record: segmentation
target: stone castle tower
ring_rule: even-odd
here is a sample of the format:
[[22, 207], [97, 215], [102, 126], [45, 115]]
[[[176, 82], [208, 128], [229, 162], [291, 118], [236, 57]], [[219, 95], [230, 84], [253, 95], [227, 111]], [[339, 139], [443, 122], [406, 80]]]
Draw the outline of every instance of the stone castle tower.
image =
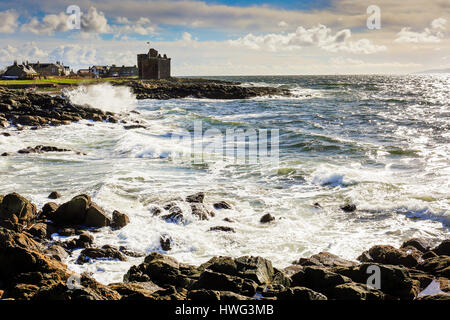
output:
[[138, 72], [140, 79], [157, 79], [155, 80], [163, 79], [167, 79], [171, 77], [171, 58], [167, 58], [165, 54], [162, 58], [156, 49], [151, 48], [147, 54], [137, 54]]

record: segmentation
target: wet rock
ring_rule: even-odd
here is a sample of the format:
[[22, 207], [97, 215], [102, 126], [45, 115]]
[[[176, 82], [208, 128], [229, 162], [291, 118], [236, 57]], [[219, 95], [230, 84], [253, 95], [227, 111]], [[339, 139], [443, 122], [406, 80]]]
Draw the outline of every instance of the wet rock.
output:
[[52, 245], [43, 252], [47, 255], [58, 261], [62, 261], [68, 257], [69, 255], [66, 250], [62, 247], [58, 245]]
[[73, 236], [77, 234], [77, 231], [73, 228], [63, 228], [58, 230], [58, 234], [61, 236], [67, 236], [65, 237]]
[[0, 227], [0, 265], [0, 282], [6, 294], [5, 298], [12, 298], [22, 300], [51, 300], [55, 299], [64, 300], [86, 299], [97, 300], [110, 300], [119, 299], [120, 297], [117, 293], [96, 282], [95, 280], [85, 276], [81, 279], [81, 289], [75, 290], [71, 289], [67, 286], [68, 280], [71, 275], [66, 266], [60, 262], [44, 254], [40, 245], [22, 233], [19, 233]]
[[89, 196], [85, 195], [78, 195], [69, 201], [63, 204], [52, 214], [47, 217], [58, 224], [63, 225], [82, 225], [86, 218], [86, 213], [91, 204], [91, 200]]
[[[373, 270], [379, 268], [380, 282], [381, 286], [380, 290], [385, 294], [398, 299], [411, 300], [415, 298], [420, 290], [420, 285], [419, 281], [412, 279], [408, 269], [402, 266], [386, 265], [375, 263], [364, 263], [360, 265], [349, 267], [339, 267], [333, 268], [333, 272], [343, 275], [358, 283], [366, 284], [370, 276], [374, 273]], [[369, 268], [375, 268], [373, 269], [368, 269]]]
[[389, 245], [376, 245], [368, 250], [368, 254], [372, 260], [371, 261], [383, 264], [398, 265], [402, 265], [408, 267], [413, 267], [417, 265], [422, 253], [416, 249], [410, 250], [397, 249]]
[[160, 238], [160, 243], [161, 247], [164, 251], [168, 251], [171, 250], [172, 246], [172, 242], [173, 242], [172, 238], [168, 235], [161, 235]]
[[145, 255], [146, 254], [130, 250], [127, 248], [123, 246], [120, 246], [118, 250], [127, 256], [134, 257], [136, 258], [139, 257], [144, 257]]
[[297, 286], [310, 288], [314, 290], [322, 293], [327, 295], [330, 290], [335, 287], [339, 285], [351, 282], [351, 279], [340, 274], [333, 272], [322, 267], [317, 267], [309, 266], [311, 267], [306, 267], [301, 271], [291, 276], [292, 286]]
[[35, 224], [27, 230], [29, 234], [30, 233], [33, 236], [40, 239], [45, 239], [47, 236], [47, 225], [48, 224], [40, 222], [42, 223], [37, 223]]
[[421, 270], [430, 274], [447, 278], [450, 278], [450, 256], [446, 256], [442, 255], [442, 256], [433, 257], [425, 260], [415, 267], [419, 270]]
[[322, 208], [322, 206], [317, 202], [313, 204], [313, 207], [316, 208]]
[[115, 210], [113, 213], [113, 217], [111, 226], [115, 229], [120, 229], [126, 226], [130, 222], [129, 217], [125, 214], [120, 213], [119, 211]]
[[214, 202], [213, 206], [216, 210], [225, 209], [232, 209], [231, 205], [228, 203], [224, 201], [219, 201], [221, 202], [215, 203]]
[[35, 153], [39, 154], [49, 152], [68, 152], [72, 150], [60, 148], [51, 146], [47, 146], [39, 145], [35, 147], [29, 147], [18, 151], [19, 154], [28, 154]]
[[214, 213], [207, 210], [205, 206], [203, 204], [197, 203], [192, 203], [191, 206], [191, 211], [193, 215], [197, 217], [201, 220], [208, 220], [210, 216], [214, 216]]
[[48, 197], [50, 199], [57, 199], [61, 197], [61, 196], [58, 192], [54, 191], [50, 193]]
[[233, 228], [225, 226], [214, 226], [216, 227], [212, 227], [207, 231], [215, 231], [230, 232], [234, 233], [236, 232]]
[[101, 248], [87, 248], [82, 251], [76, 261], [77, 264], [82, 264], [90, 262], [91, 260], [100, 259], [116, 259], [122, 261], [127, 261], [126, 257], [117, 249], [108, 245], [106, 245]]
[[154, 300], [155, 298], [152, 294], [163, 289], [150, 281], [148, 282], [140, 282], [118, 283], [113, 283], [108, 285], [109, 288], [117, 292], [121, 295], [121, 300]]
[[220, 292], [218, 291], [201, 289], [199, 290], [193, 290], [189, 291], [187, 295], [187, 299], [193, 301], [219, 301], [220, 299]]
[[430, 250], [431, 248], [431, 242], [430, 240], [415, 238], [414, 238], [404, 242], [401, 247], [402, 248], [412, 247], [424, 253]]
[[83, 231], [79, 236], [78, 238], [69, 240], [64, 242], [63, 242], [58, 241], [54, 243], [64, 248], [68, 250], [72, 250], [80, 248], [90, 248], [94, 241], [94, 237], [89, 233], [85, 231]]
[[356, 265], [358, 263], [343, 259], [333, 254], [326, 252], [322, 252], [314, 255], [309, 258], [300, 258], [299, 261], [293, 263], [298, 265], [307, 266], [314, 266], [331, 267], [335, 267], [339, 266], [343, 267]]
[[348, 212], [348, 213], [356, 211], [357, 208], [355, 204], [345, 204], [345, 205], [341, 207], [341, 210], [345, 211], [343, 212]]
[[147, 127], [143, 125], [135, 124], [137, 125], [127, 125], [122, 127], [126, 130], [137, 129], [146, 129]]
[[106, 215], [102, 208], [101, 208], [97, 205], [92, 203], [88, 209], [87, 210], [85, 215], [85, 219], [83, 223], [84, 226], [90, 227], [94, 227], [99, 228], [111, 225], [111, 221]]
[[3, 157], [10, 156], [11, 154], [12, 153], [5, 152], [0, 155]]
[[274, 270], [271, 262], [268, 260], [261, 257], [244, 256], [235, 259], [228, 257], [214, 257], [207, 262], [201, 265], [200, 269], [204, 270], [206, 269], [230, 275], [252, 280], [258, 284], [270, 283], [272, 281], [274, 274]]
[[48, 202], [50, 203], [47, 203], [43, 206], [41, 214], [42, 217], [46, 218], [50, 216], [55, 213], [59, 206], [59, 205], [53, 202]]
[[439, 256], [433, 251], [429, 251], [425, 253], [424, 253], [421, 258], [424, 260], [435, 257]]
[[417, 300], [422, 301], [450, 301], [450, 294], [440, 293], [441, 294], [428, 295], [424, 295], [420, 297], [417, 298]]
[[138, 266], [132, 266], [124, 276], [124, 282], [134, 282], [132, 281], [142, 282], [151, 281], [160, 286], [165, 288], [171, 285], [178, 285], [178, 280], [181, 274], [180, 269], [180, 264], [173, 258], [154, 252], [146, 257], [143, 263]]
[[322, 300], [327, 300], [326, 296], [311, 289], [303, 287], [291, 287], [293, 288], [288, 288], [284, 291], [280, 292], [277, 296], [278, 300], [291, 301], [299, 301]]
[[435, 248], [432, 250], [438, 255], [443, 255], [450, 256], [450, 240], [448, 239], [446, 240], [445, 240]]
[[150, 214], [151, 212], [152, 216], [156, 216], [160, 215], [162, 211], [161, 208], [157, 207], [153, 207], [150, 210]]
[[187, 196], [186, 198], [186, 202], [195, 203], [203, 203], [205, 195], [203, 192], [199, 192], [192, 195]]
[[380, 291], [369, 287], [365, 284], [350, 282], [351, 283], [340, 284], [330, 290], [328, 297], [337, 300], [343, 300], [347, 301], [352, 300], [384, 300], [384, 294]]
[[271, 222], [275, 220], [275, 217], [268, 213], [268, 214], [263, 215], [260, 220], [260, 223], [267, 223]]
[[227, 217], [223, 219], [223, 221], [231, 223], [234, 223], [236, 221], [230, 218]]
[[0, 221], [9, 221], [21, 223], [29, 223], [32, 219], [36, 217], [37, 210], [35, 205], [20, 195], [16, 193], [12, 193], [5, 196], [2, 201], [0, 205]]
[[198, 280], [193, 284], [193, 289], [201, 289], [223, 291], [229, 291], [251, 297], [256, 293], [256, 289], [257, 285], [254, 281], [233, 276], [221, 273], [206, 270], [202, 272]]
[[172, 206], [169, 210], [169, 214], [161, 216], [163, 217], [161, 218], [167, 221], [167, 222], [171, 222], [179, 224], [181, 223], [185, 223], [185, 219], [184, 218], [183, 213], [180, 207], [176, 206]]

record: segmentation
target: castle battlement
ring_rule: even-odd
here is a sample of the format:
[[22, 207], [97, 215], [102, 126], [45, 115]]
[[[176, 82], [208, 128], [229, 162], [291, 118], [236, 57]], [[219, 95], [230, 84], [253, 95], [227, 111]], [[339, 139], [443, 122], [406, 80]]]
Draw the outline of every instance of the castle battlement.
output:
[[165, 54], [162, 58], [156, 49], [151, 48], [147, 54], [137, 54], [138, 69], [139, 79], [155, 79], [157, 80], [162, 79], [167, 79], [171, 77], [171, 58], [168, 58]]

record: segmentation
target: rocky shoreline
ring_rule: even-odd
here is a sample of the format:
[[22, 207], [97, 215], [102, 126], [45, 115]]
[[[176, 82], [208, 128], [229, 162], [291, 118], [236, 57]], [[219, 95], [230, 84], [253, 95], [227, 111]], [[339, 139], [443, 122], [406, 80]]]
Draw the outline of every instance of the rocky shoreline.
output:
[[[364, 252], [353, 262], [326, 252], [321, 252], [308, 258], [301, 258], [285, 269], [274, 268], [270, 261], [261, 257], [215, 257], [200, 266], [184, 264], [165, 254], [154, 252], [146, 256], [141, 253], [107, 245], [97, 247], [94, 233], [100, 228], [121, 229], [131, 221], [128, 215], [117, 211], [110, 214], [94, 203], [88, 195], [79, 195], [64, 203], [55, 203], [60, 196], [56, 191], [49, 196], [52, 200], [39, 209], [27, 199], [16, 193], [0, 196], [0, 299], [29, 300], [171, 300], [212, 301], [266, 300], [450, 300], [450, 240], [446, 240], [435, 246], [427, 239], [410, 239], [399, 248], [386, 245], [377, 245]], [[142, 263], [131, 267], [123, 276], [123, 282], [106, 285], [99, 283], [88, 274], [74, 275], [62, 261], [76, 249], [82, 249], [76, 263], [83, 264], [98, 259], [124, 261], [131, 257], [143, 257]], [[200, 220], [208, 219], [213, 215], [224, 214], [230, 208], [226, 200], [212, 204], [215, 211], [206, 210], [205, 194], [198, 193], [183, 199], [177, 199], [153, 210], [152, 214], [169, 222], [182, 223], [184, 212], [177, 206], [177, 202], [182, 201], [190, 205], [192, 213]], [[374, 267], [379, 270], [380, 289], [371, 288], [366, 284]], [[161, 252], [170, 252], [171, 238], [161, 236]], [[51, 238], [54, 234], [75, 236], [72, 240], [56, 241]], [[433, 294], [425, 294], [421, 291], [430, 286], [434, 286]], [[225, 232], [230, 230], [218, 226], [214, 231]], [[265, 217], [260, 223], [271, 223], [272, 219]]]
[[157, 99], [161, 100], [187, 98], [228, 99], [245, 99], [264, 96], [292, 96], [289, 90], [270, 87], [245, 87], [241, 86], [236, 82], [231, 82], [215, 80], [197, 79], [185, 79], [173, 78], [169, 80], [160, 80], [156, 81], [148, 80], [137, 80], [115, 83], [115, 85], [125, 85], [131, 88], [137, 99]]

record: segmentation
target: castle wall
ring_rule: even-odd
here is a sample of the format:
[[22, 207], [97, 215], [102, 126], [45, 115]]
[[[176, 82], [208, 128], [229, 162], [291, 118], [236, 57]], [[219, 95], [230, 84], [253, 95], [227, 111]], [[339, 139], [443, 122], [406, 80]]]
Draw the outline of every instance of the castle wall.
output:
[[157, 51], [152, 48], [148, 54], [138, 54], [137, 57], [138, 75], [140, 79], [152, 79], [157, 80], [170, 78], [170, 74], [171, 72], [170, 68], [171, 58], [162, 58], [157, 56]]

